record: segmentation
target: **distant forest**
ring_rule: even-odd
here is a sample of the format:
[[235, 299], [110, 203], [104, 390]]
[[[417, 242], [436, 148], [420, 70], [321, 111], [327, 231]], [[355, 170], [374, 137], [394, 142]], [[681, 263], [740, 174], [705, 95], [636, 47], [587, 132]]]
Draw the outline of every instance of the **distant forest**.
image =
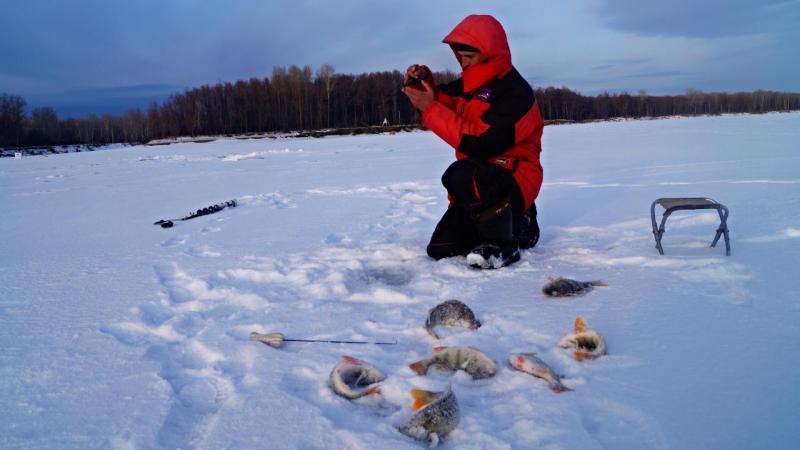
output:
[[[34, 108], [28, 117], [24, 98], [10, 94], [0, 94], [0, 148], [67, 145], [98, 145], [114, 143], [143, 143], [156, 139], [184, 136], [239, 134], [379, 126], [386, 120], [393, 125], [418, 124], [419, 118], [402, 92], [403, 74], [399, 71], [358, 74], [337, 74], [331, 65], [323, 65], [314, 73], [310, 66], [276, 67], [268, 78], [205, 85], [175, 94], [161, 104], [153, 103], [144, 111], [135, 108], [120, 115], [91, 116], [80, 119], [59, 119], [52, 107]], [[651, 96], [642, 91], [636, 94], [620, 93], [585, 96], [567, 88], [546, 87], [534, 89], [545, 121], [585, 121], [615, 118], [631, 118], [732, 113], [754, 113], [800, 110], [800, 94], [763, 91], [732, 93], [712, 93], [690, 90], [683, 95]], [[435, 73], [437, 83], [454, 79], [458, 76], [451, 72]]]

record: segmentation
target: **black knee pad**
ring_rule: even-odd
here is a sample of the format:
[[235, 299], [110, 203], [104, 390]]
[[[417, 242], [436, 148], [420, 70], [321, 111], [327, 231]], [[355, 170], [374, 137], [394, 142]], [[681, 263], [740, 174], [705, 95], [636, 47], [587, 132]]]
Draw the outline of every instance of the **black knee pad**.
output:
[[444, 173], [441, 179], [442, 183], [450, 193], [457, 193], [465, 189], [465, 187], [471, 191], [473, 190], [475, 171], [476, 173], [476, 166], [472, 161], [464, 159], [466, 160], [459, 160], [451, 164]]

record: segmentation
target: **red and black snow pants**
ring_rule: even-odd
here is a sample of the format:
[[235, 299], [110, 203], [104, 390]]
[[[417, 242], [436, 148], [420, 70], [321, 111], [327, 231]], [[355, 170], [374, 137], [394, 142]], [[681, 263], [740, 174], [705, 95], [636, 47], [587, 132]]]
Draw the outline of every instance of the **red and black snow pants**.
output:
[[448, 192], [451, 201], [450, 205], [435, 229], [427, 248], [428, 255], [436, 259], [467, 254], [483, 241], [476, 228], [473, 216], [505, 199], [509, 198], [515, 218], [523, 212], [524, 202], [520, 189], [511, 171], [489, 162], [475, 159], [461, 159], [451, 164], [442, 176], [442, 182]]

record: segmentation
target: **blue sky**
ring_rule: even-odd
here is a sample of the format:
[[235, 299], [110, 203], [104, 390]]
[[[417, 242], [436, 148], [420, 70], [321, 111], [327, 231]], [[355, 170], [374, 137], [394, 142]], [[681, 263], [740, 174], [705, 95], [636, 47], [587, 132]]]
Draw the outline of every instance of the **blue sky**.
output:
[[274, 66], [331, 64], [340, 73], [403, 69], [412, 63], [426, 63], [435, 70], [459, 70], [450, 50], [439, 41], [466, 15], [476, 13], [494, 14], [507, 30], [515, 66], [535, 86], [566, 86], [586, 94], [643, 90], [652, 94], [679, 94], [690, 88], [711, 91], [749, 91], [760, 89], [800, 92], [800, 0], [658, 0], [478, 1], [463, 0], [383, 2], [376, 1], [196, 0], [0, 0], [0, 91], [25, 96], [30, 106], [54, 106], [61, 116], [120, 111], [166, 98], [170, 93], [207, 83], [268, 76]]

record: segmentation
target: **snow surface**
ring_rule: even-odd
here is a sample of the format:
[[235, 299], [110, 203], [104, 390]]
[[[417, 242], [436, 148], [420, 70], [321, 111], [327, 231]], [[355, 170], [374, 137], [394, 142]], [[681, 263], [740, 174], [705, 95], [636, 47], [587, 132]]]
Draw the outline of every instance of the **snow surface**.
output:
[[[646, 448], [797, 448], [800, 438], [800, 363], [795, 346], [800, 340], [800, 148], [800, 113], [613, 122], [547, 127], [544, 138], [545, 183], [538, 202], [543, 239], [514, 266], [496, 271], [473, 271], [459, 257], [436, 262], [425, 256], [426, 241], [447, 203], [438, 178], [452, 160], [452, 151], [430, 132], [316, 139], [226, 140], [0, 160], [0, 448], [266, 448], [328, 449], [421, 448], [394, 428], [410, 414], [410, 387], [439, 391], [452, 382], [463, 415], [459, 426], [441, 445], [445, 448], [641, 449]], [[648, 210], [655, 197], [708, 196], [729, 206], [733, 256], [725, 258], [723, 245], [707, 248], [718, 222], [714, 212], [677, 212], [668, 220], [662, 257], [655, 251]], [[462, 372], [417, 376], [406, 365], [429, 355], [434, 345], [473, 345], [502, 365], [496, 378], [474, 381]], [[381, 396], [348, 401], [328, 389], [328, 374], [343, 353], [365, 360], [388, 375]], [[478, 330], [445, 330], [437, 342], [422, 329], [429, 307], [455, 297], [470, 305], [484, 325]], [[606, 339], [609, 355], [580, 364], [555, 345], [580, 313]], [[576, 391], [554, 395], [545, 382], [504, 366], [509, 353], [536, 351]], [[573, 299], [547, 299], [539, 292], [548, 275], [606, 281], [610, 286]], [[287, 343], [280, 351], [247, 339], [250, 332], [280, 332], [295, 338], [398, 340], [395, 346]], [[234, 198], [241, 206], [162, 229], [151, 223]]]

